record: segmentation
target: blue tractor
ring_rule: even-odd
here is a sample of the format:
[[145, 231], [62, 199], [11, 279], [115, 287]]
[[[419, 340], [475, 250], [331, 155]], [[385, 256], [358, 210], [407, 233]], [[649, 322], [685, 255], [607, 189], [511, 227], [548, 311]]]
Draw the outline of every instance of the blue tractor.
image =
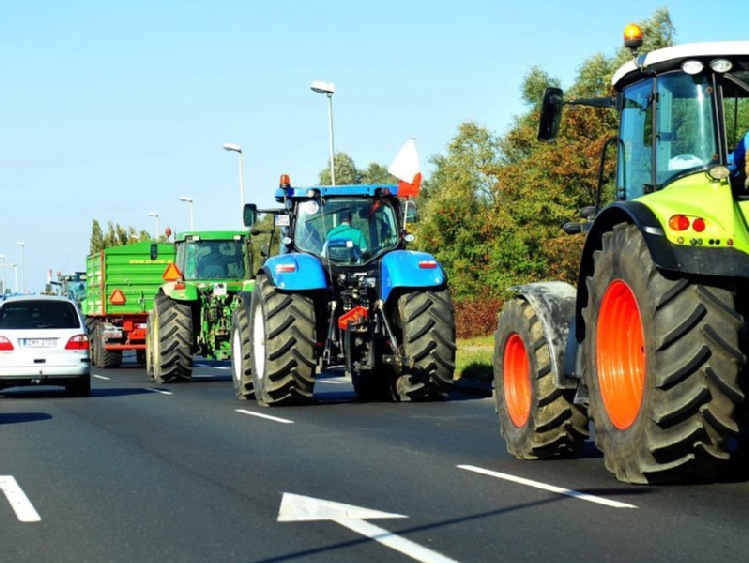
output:
[[397, 184], [292, 187], [284, 174], [274, 197], [283, 207], [259, 211], [253, 203], [245, 206], [245, 225], [252, 226], [258, 213], [274, 214], [274, 232], [280, 230], [280, 253], [264, 260], [257, 274], [254, 292], [242, 294], [244, 306], [236, 308], [232, 317], [232, 371], [236, 397], [245, 400], [254, 396], [261, 406], [296, 404], [312, 402], [316, 373], [329, 368], [344, 368], [360, 400], [428, 400], [444, 398], [453, 376], [456, 347], [454, 313], [444, 270], [432, 255], [405, 249], [414, 236], [406, 233], [406, 211], [414, 208], [398, 198]]

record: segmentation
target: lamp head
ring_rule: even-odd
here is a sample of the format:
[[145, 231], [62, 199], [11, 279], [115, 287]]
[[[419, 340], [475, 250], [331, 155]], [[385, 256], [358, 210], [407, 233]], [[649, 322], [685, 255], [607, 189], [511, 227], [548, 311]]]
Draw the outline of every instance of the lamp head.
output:
[[314, 81], [310, 87], [313, 92], [326, 94], [331, 95], [335, 93], [335, 84], [331, 82], [318, 81]]

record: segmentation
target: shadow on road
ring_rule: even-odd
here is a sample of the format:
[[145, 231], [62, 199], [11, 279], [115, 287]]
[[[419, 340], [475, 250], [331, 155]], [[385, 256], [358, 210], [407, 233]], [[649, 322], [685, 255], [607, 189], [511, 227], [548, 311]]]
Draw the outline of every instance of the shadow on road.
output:
[[0, 425], [5, 424], [11, 424], [33, 422], [52, 419], [51, 415], [47, 413], [37, 412], [25, 412], [21, 413], [0, 413]]

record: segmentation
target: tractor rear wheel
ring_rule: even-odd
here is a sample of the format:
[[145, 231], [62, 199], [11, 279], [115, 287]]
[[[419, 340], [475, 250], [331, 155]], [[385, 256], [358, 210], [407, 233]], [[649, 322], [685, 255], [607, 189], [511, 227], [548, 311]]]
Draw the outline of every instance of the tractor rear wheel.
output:
[[233, 383], [236, 397], [241, 400], [246, 400], [255, 396], [254, 383], [252, 375], [252, 353], [249, 315], [244, 305], [240, 304], [232, 313], [231, 328], [231, 362]]
[[303, 294], [282, 292], [273, 287], [265, 275], [257, 278], [252, 300], [250, 322], [254, 386], [256, 399], [259, 405], [266, 406], [306, 403], [312, 402], [317, 360], [315, 309], [313, 300]]
[[416, 291], [405, 293], [398, 298], [397, 307], [397, 324], [400, 330], [403, 353], [411, 362], [411, 366], [404, 366], [395, 381], [395, 394], [399, 400], [428, 400], [446, 398], [447, 389], [452, 382], [455, 367], [456, 333], [453, 309], [449, 289], [430, 291]]
[[494, 382], [497, 410], [501, 424], [501, 432], [509, 453], [520, 459], [534, 459], [571, 456], [579, 454], [588, 435], [588, 419], [585, 409], [573, 403], [575, 390], [559, 388], [555, 382], [551, 366], [552, 348], [534, 308], [526, 299], [516, 298], [506, 303], [501, 313], [495, 338], [494, 367]]
[[152, 313], [152, 325], [153, 331], [152, 340], [154, 380], [158, 383], [166, 383], [176, 381], [190, 381], [192, 373], [192, 316], [190, 307], [173, 300], [161, 291], [154, 297], [154, 307]]
[[590, 409], [595, 425], [596, 445], [603, 451], [606, 467], [622, 481], [640, 484], [681, 480], [689, 476], [714, 477], [730, 457], [729, 441], [738, 434], [737, 407], [745, 400], [738, 379], [746, 361], [739, 346], [739, 332], [743, 324], [742, 316], [735, 310], [735, 292], [727, 286], [660, 272], [656, 267], [639, 229], [635, 225], [619, 224], [603, 236], [601, 249], [594, 253], [594, 273], [587, 278], [588, 301], [583, 313], [585, 324], [585, 375], [590, 394]]
[[147, 374], [152, 381], [154, 378], [154, 351], [153, 338], [154, 332], [153, 317], [154, 315], [152, 311], [148, 315], [147, 320], [146, 339], [145, 362], [146, 370]]

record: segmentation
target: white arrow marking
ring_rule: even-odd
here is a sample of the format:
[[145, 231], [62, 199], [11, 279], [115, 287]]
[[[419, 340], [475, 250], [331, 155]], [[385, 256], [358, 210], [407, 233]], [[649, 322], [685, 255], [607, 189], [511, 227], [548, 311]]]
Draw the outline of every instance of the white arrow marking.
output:
[[284, 493], [278, 515], [278, 522], [322, 520], [331, 520], [357, 533], [367, 537], [416, 560], [425, 563], [456, 563], [456, 561], [365, 521], [367, 519], [398, 518], [408, 518], [403, 515], [383, 512], [350, 504], [338, 503], [290, 493]]
[[20, 487], [13, 476], [0, 476], [0, 486], [8, 501], [15, 512], [19, 521], [24, 522], [39, 522], [41, 518], [24, 492]]
[[579, 499], [585, 501], [617, 508], [639, 508], [635, 505], [624, 503], [573, 490], [555, 486], [505, 473], [496, 472], [470, 465], [458, 465], [457, 467], [461, 469], [502, 479], [523, 485], [556, 493]]

